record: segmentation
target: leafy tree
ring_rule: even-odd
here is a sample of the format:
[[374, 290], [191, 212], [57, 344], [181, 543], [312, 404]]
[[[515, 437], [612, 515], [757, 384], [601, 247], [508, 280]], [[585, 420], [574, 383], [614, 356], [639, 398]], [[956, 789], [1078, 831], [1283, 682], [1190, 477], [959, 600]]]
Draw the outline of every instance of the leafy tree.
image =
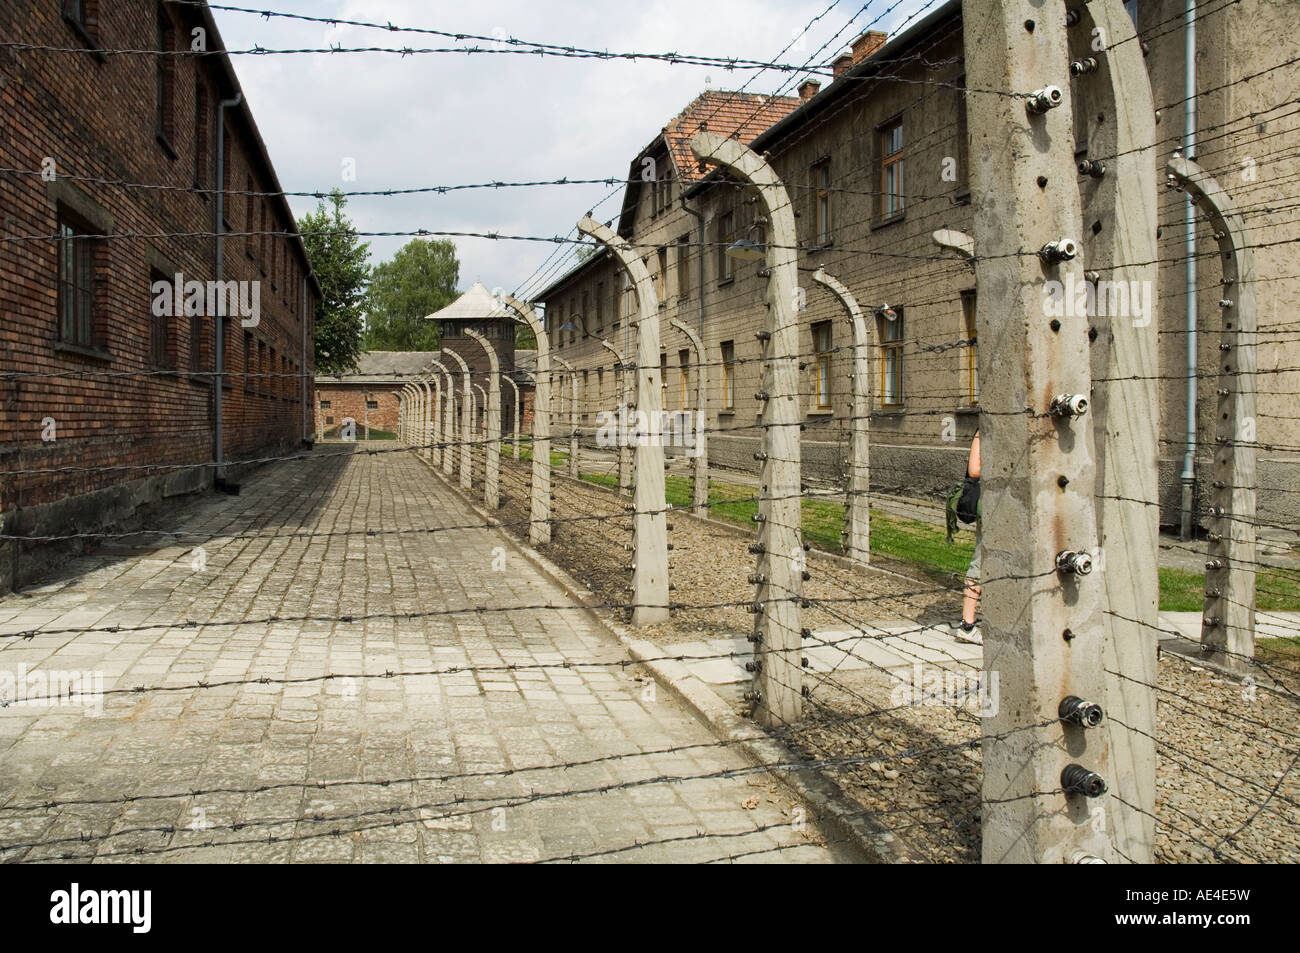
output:
[[318, 373], [335, 374], [355, 370], [361, 350], [363, 302], [370, 271], [368, 242], [361, 242], [352, 223], [343, 212], [348, 200], [337, 187], [328, 195], [329, 209], [324, 200], [320, 201], [315, 212], [305, 215], [298, 223], [312, 267], [323, 291], [316, 318], [315, 343], [315, 364]]
[[366, 303], [367, 311], [365, 343], [367, 349], [413, 351], [436, 350], [441, 342], [437, 323], [424, 320], [426, 316], [443, 308], [456, 299], [460, 265], [454, 244], [448, 240], [429, 240], [416, 238], [404, 245], [391, 260], [377, 265], [373, 272]]

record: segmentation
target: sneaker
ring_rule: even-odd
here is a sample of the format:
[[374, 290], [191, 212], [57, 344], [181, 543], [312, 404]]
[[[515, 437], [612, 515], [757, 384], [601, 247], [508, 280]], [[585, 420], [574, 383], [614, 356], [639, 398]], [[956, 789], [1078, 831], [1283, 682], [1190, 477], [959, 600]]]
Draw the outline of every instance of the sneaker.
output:
[[957, 641], [969, 644], [982, 645], [982, 635], [978, 623], [973, 623], [968, 626], [964, 621], [949, 625], [949, 630]]

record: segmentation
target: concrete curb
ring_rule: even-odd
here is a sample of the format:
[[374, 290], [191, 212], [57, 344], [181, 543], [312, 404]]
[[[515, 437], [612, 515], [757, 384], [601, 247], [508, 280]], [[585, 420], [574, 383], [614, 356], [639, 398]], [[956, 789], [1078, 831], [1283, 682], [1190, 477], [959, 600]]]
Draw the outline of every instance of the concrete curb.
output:
[[[575, 580], [561, 567], [508, 532], [502, 532], [512, 547], [527, 561], [561, 587], [588, 612], [591, 618], [624, 646], [634, 661], [646, 668], [656, 680], [695, 715], [719, 739], [739, 751], [754, 765], [793, 764], [802, 760], [784, 745], [766, 734], [751, 721], [736, 714], [728, 704], [678, 660], [664, 659], [665, 649], [634, 634], [631, 630], [597, 608], [595, 594]], [[857, 849], [869, 863], [925, 863], [924, 859], [899, 837], [868, 822], [861, 808], [847, 797], [837, 784], [817, 771], [770, 771], [770, 775], [794, 798], [808, 807], [810, 818], [835, 839]], [[490, 526], [499, 527], [501, 522], [422, 457], [418, 457], [443, 483]], [[706, 520], [731, 530], [742, 529], [719, 521]], [[574, 481], [586, 486], [596, 486], [584, 481]]]

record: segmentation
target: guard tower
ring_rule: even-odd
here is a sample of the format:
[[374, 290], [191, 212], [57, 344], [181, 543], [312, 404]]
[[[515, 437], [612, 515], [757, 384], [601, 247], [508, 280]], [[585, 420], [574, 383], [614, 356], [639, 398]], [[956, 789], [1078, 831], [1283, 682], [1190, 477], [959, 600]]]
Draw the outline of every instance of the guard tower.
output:
[[[455, 351], [471, 369], [472, 382], [486, 389], [488, 385], [489, 362], [483, 346], [464, 331], [468, 328], [480, 333], [495, 350], [501, 374], [514, 376], [516, 323], [512, 318], [502, 313], [495, 298], [481, 283], [477, 283], [442, 310], [427, 316], [426, 320], [440, 322], [442, 351]], [[503, 383], [501, 393], [502, 435], [512, 433], [514, 417], [514, 391]]]

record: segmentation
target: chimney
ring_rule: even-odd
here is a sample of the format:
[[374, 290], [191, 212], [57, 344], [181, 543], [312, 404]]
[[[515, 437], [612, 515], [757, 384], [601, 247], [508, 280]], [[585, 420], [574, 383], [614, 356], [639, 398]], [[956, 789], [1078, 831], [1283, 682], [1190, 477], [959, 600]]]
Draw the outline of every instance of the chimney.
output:
[[888, 38], [888, 33], [877, 31], [867, 31], [851, 43], [852, 63], [857, 64], [881, 48]]
[[849, 70], [852, 66], [854, 61], [851, 51], [846, 48], [832, 62], [833, 80], [837, 79]]
[[820, 89], [820, 82], [813, 79], [807, 79], [800, 84], [797, 89], [799, 97], [802, 101], [806, 101], [810, 99], [818, 93]]

